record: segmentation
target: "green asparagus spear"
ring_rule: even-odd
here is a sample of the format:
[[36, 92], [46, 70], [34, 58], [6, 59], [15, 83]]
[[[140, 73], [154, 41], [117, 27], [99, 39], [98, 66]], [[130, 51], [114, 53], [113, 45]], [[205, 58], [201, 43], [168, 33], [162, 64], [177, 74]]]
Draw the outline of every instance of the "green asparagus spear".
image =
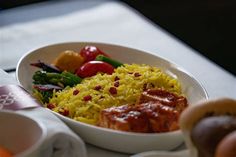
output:
[[33, 76], [33, 83], [36, 84], [40, 84], [44, 85], [45, 84], [50, 84], [57, 85], [63, 87], [69, 86], [71, 87], [81, 82], [82, 79], [79, 77], [69, 72], [56, 73], [41, 71], [37, 71]]
[[120, 62], [110, 58], [103, 55], [98, 55], [95, 60], [100, 61], [102, 61], [110, 64], [114, 67], [116, 68], [124, 64]]

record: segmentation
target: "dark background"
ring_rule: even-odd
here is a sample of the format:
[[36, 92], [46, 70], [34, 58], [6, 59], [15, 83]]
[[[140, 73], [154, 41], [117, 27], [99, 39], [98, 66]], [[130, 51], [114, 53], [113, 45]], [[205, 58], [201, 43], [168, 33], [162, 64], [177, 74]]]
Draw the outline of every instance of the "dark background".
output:
[[[166, 0], [121, 0], [129, 5], [145, 16], [149, 19], [163, 28], [211, 60], [236, 76], [236, 57], [234, 57], [236, 42], [236, 0]], [[7, 9], [18, 6], [42, 1], [44, 0], [0, 0], [1, 9]]]
[[236, 75], [236, 59], [235, 55], [236, 49], [236, 0], [185, 0], [187, 1], [181, 0], [145, 0], [122, 0], [125, 2], [134, 8], [135, 8], [145, 16], [193, 48], [205, 56], [219, 65], [233, 74]]

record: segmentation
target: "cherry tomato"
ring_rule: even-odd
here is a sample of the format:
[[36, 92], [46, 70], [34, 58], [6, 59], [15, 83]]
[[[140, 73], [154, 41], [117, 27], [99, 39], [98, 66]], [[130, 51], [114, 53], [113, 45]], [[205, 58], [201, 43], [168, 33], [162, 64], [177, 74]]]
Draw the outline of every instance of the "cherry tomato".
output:
[[86, 46], [80, 51], [80, 55], [84, 58], [84, 63], [90, 61], [95, 60], [96, 56], [100, 54], [105, 56], [110, 57], [105, 53], [101, 51], [101, 50], [94, 46]]
[[97, 72], [101, 72], [109, 74], [112, 74], [114, 70], [114, 67], [111, 65], [105, 62], [101, 61], [89, 61], [84, 64], [76, 71], [76, 75], [83, 78], [88, 77], [89, 77], [93, 76], [97, 74]]

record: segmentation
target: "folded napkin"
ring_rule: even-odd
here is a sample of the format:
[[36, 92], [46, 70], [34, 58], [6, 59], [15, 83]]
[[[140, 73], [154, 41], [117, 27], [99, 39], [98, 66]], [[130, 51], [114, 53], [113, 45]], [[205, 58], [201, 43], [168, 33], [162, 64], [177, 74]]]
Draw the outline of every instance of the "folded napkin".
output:
[[42, 124], [46, 127], [47, 133], [46, 139], [45, 139], [40, 148], [39, 147], [40, 151], [39, 157], [85, 157], [86, 155], [86, 151], [84, 142], [73, 132], [59, 119], [48, 110], [44, 108], [40, 107], [36, 108], [33, 108], [21, 110], [17, 111], [17, 112], [30, 117], [34, 119], [36, 121]]
[[[12, 109], [16, 112], [22, 114], [31, 118], [42, 125], [46, 128], [46, 137], [38, 149], [39, 151], [38, 157], [86, 157], [86, 151], [85, 144], [80, 137], [79, 137], [71, 130], [58, 118], [50, 111], [48, 109], [38, 106], [34, 100], [30, 101], [29, 105], [26, 101], [30, 95], [26, 95], [27, 93], [17, 85], [17, 83], [15, 79], [0, 69], [0, 86], [1, 90], [0, 92], [0, 96], [5, 99], [6, 97], [15, 100], [15, 104], [13, 103], [9, 105], [9, 103], [5, 101], [0, 101], [0, 109]], [[25, 108], [19, 105], [17, 107], [17, 102], [24, 101], [26, 106]], [[21, 94], [25, 94], [23, 98], [19, 99], [17, 94], [20, 91], [17, 90], [21, 90]], [[2, 92], [9, 92], [7, 94]]]

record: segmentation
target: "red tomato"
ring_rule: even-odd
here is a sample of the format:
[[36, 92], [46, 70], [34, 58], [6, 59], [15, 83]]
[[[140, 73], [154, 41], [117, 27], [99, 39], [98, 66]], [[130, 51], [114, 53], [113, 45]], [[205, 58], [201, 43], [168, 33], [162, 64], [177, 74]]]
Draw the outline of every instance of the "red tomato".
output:
[[100, 54], [105, 56], [109, 57], [109, 56], [96, 47], [94, 46], [86, 46], [80, 51], [80, 55], [84, 58], [84, 62], [86, 62], [90, 61], [95, 60], [96, 56]]
[[76, 71], [76, 75], [83, 78], [88, 77], [89, 77], [93, 76], [97, 74], [97, 72], [101, 72], [109, 74], [112, 74], [114, 70], [114, 67], [111, 65], [105, 62], [101, 61], [89, 61], [84, 64]]

